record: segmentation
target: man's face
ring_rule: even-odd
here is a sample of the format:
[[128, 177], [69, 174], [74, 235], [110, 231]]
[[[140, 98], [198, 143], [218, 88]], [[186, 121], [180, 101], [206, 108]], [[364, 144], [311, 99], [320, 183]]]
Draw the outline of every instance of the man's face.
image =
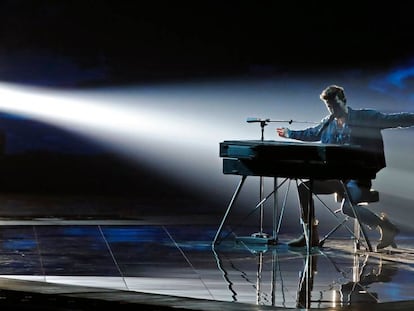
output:
[[324, 100], [325, 103], [327, 108], [331, 115], [332, 115], [336, 118], [342, 117], [346, 115], [347, 111], [346, 103], [340, 99], [339, 100], [338, 96], [334, 96], [336, 97], [332, 99], [328, 99]]

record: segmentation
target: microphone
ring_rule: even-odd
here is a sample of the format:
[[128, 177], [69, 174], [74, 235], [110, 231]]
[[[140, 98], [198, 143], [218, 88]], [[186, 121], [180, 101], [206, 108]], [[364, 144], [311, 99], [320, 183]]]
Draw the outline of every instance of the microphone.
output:
[[246, 121], [248, 123], [263, 122], [270, 122], [270, 119], [262, 119], [254, 117], [248, 117]]

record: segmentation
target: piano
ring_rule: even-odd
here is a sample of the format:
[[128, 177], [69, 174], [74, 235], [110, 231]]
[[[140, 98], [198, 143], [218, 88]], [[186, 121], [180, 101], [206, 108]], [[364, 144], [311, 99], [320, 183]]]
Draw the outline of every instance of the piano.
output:
[[229, 174], [247, 176], [255, 176], [320, 179], [355, 179], [362, 178], [375, 179], [376, 174], [379, 170], [377, 163], [375, 154], [358, 146], [327, 144], [303, 142], [285, 142], [270, 140], [227, 140], [220, 143], [220, 155], [223, 159], [223, 174]]
[[[377, 173], [382, 167], [377, 160], [377, 154], [357, 146], [314, 143], [315, 142], [285, 142], [270, 140], [228, 140], [220, 143], [220, 155], [223, 159], [223, 173], [243, 176], [233, 195], [213, 242], [215, 245], [225, 221], [240, 191], [247, 176], [274, 177], [280, 177], [294, 179], [307, 179], [311, 181], [317, 179], [375, 179]], [[365, 231], [361, 225], [361, 230], [368, 245], [369, 250], [373, 251]], [[313, 219], [313, 208], [310, 208], [308, 223]], [[306, 227], [308, 240], [312, 240], [311, 230]], [[263, 201], [261, 193], [261, 200], [256, 207], [262, 208], [261, 204], [270, 196], [267, 196]], [[263, 214], [261, 211], [261, 225], [260, 236], [262, 231]], [[312, 196], [310, 196], [309, 206], [313, 206]], [[358, 212], [354, 210], [359, 224], [360, 222]], [[307, 251], [310, 255], [310, 244], [308, 243]], [[312, 183], [308, 191], [312, 192]], [[259, 237], [260, 240], [267, 240]]]

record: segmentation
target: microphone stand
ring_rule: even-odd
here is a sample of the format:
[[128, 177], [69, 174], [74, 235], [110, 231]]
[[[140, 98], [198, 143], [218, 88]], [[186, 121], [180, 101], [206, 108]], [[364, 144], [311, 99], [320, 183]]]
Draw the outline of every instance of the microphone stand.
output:
[[[254, 237], [269, 239], [269, 235], [263, 232], [264, 207], [262, 203], [259, 210], [260, 216], [260, 231], [257, 233], [253, 234]], [[259, 202], [262, 202], [263, 197], [264, 193], [264, 180], [263, 176], [259, 176]], [[264, 127], [268, 125], [267, 123], [271, 121], [267, 118], [266, 120], [262, 120], [260, 121], [261, 133], [261, 140], [263, 143], [264, 139]]]
[[[246, 242], [250, 242], [264, 244], [276, 244], [276, 219], [273, 220], [273, 230], [274, 236], [272, 237], [268, 234], [264, 232], [263, 226], [264, 220], [264, 209], [263, 202], [266, 200], [263, 200], [264, 194], [264, 177], [260, 175], [259, 180], [259, 203], [260, 201], [259, 210], [259, 224], [260, 228], [259, 232], [251, 234], [251, 237], [238, 238]], [[290, 124], [293, 122], [292, 120], [288, 121], [279, 120], [275, 120], [254, 118], [247, 118], [247, 123], [259, 123], [261, 130], [261, 141], [264, 142], [264, 128], [271, 122], [286, 122]], [[273, 217], [276, 218], [278, 208], [277, 203], [277, 190], [278, 186], [277, 177], [275, 177], [273, 194], [274, 196], [274, 206]]]
[[269, 119], [265, 120], [260, 121], [261, 131], [261, 141], [264, 141], [264, 127], [267, 126], [267, 122], [271, 122], [270, 121]]
[[[277, 193], [278, 185], [278, 181], [276, 176], [274, 179], [274, 186], [273, 193], [274, 197], [273, 218], [273, 232], [274, 236], [272, 237], [263, 231], [264, 208], [263, 203], [268, 197], [264, 198], [264, 177], [260, 175], [259, 180], [259, 204], [255, 207], [259, 207], [259, 211], [260, 215], [259, 222], [260, 228], [259, 232], [251, 234], [251, 236], [247, 237], [237, 237], [237, 239], [246, 243], [265, 244], [277, 244], [276, 218], [278, 214]], [[314, 123], [316, 122], [304, 121], [282, 120], [275, 120], [255, 118], [249, 118], [245, 121], [248, 123], [259, 123], [261, 130], [261, 141], [264, 142], [264, 128], [271, 122], [285, 123], [292, 124], [293, 122], [298, 123]]]

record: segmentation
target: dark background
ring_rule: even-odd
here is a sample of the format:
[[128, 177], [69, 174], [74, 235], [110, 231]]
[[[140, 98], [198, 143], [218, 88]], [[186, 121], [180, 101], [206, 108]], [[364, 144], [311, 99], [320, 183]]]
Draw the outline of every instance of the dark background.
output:
[[[414, 54], [413, 21], [410, 9], [406, 1], [396, 1], [392, 3], [364, 2], [357, 3], [324, 1], [165, 1], [99, 1], [5, 0], [0, 3], [0, 81], [19, 84], [69, 90], [90, 89], [113, 86], [142, 85], [181, 81], [185, 82], [227, 77], [256, 77], [260, 79], [280, 77], [288, 73], [318, 74], [324, 72], [333, 75], [344, 70], [378, 71], [412, 62]], [[29, 217], [44, 213], [38, 205], [48, 206], [47, 216], [135, 217], [150, 212], [152, 203], [165, 207], [179, 206], [181, 212], [194, 211], [194, 205], [212, 210], [208, 202], [212, 199], [190, 191], [185, 187], [153, 173], [151, 168], [130, 163], [86, 139], [39, 121], [3, 113], [1, 126], [6, 138], [6, 155], [3, 159], [1, 184], [3, 215], [12, 215], [16, 210]], [[93, 205], [89, 199], [86, 208], [82, 197], [87, 194], [100, 198]], [[105, 205], [109, 197], [126, 199], [113, 208], [113, 203]], [[82, 212], [68, 208], [80, 203], [85, 208]], [[71, 195], [69, 203], [56, 200], [63, 195]], [[223, 203], [222, 198], [212, 198], [218, 200], [211, 204]], [[32, 195], [41, 195], [42, 202]], [[133, 198], [139, 198], [139, 206]]]
[[177, 79], [225, 75], [278, 72], [282, 70], [313, 71], [326, 69], [333, 70], [352, 66], [367, 67], [389, 66], [412, 56], [413, 50], [412, 20], [409, 7], [404, 1], [382, 4], [372, 1], [357, 3], [340, 2], [264, 1], [154, 1], [143, 3], [135, 1], [97, 1], [5, 0], [0, 3], [0, 75], [3, 80], [57, 86], [87, 86], [101, 84], [121, 84], [164, 79]]

